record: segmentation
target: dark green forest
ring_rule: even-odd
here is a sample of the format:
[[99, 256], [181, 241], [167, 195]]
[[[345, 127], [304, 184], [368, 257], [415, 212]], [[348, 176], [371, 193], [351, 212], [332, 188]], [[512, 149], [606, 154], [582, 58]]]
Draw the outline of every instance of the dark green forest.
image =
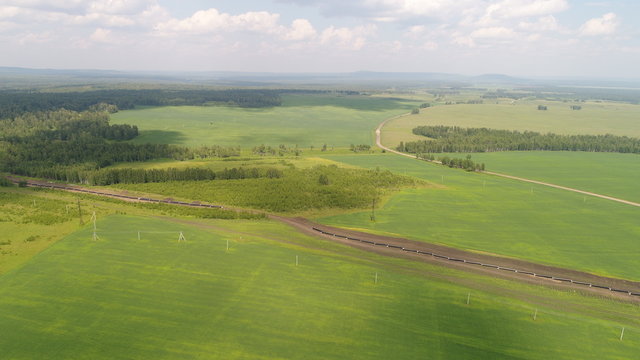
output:
[[413, 134], [425, 136], [429, 139], [424, 140], [402, 143], [396, 148], [400, 151], [417, 154], [436, 153], [470, 152], [521, 151], [578, 151], [601, 152], [640, 153], [640, 139], [613, 135], [562, 135], [550, 133], [545, 134], [529, 131], [522, 132], [516, 131], [481, 128], [466, 128], [446, 126], [420, 126], [413, 129]]
[[14, 117], [0, 120], [0, 171], [21, 175], [76, 182], [80, 178], [78, 174], [102, 168], [118, 162], [135, 162], [161, 158], [172, 158], [178, 160], [185, 160], [197, 158], [222, 157], [236, 156], [240, 154], [240, 149], [236, 147], [206, 146], [194, 148], [162, 144], [132, 144], [124, 141], [138, 137], [137, 127], [124, 124], [120, 125], [109, 125], [109, 116], [107, 112], [89, 111], [78, 112], [69, 110], [48, 111], [29, 113]]
[[49, 170], [42, 170], [39, 177], [66, 182], [93, 185], [131, 184], [142, 183], [152, 183], [174, 181], [230, 180], [257, 178], [280, 178], [283, 174], [281, 170], [274, 168], [248, 168], [238, 167], [216, 171], [206, 168], [191, 168], [145, 169], [123, 168], [89, 169], [67, 168], [53, 168]]
[[255, 108], [279, 106], [282, 101], [279, 90], [257, 90], [249, 89], [215, 90], [204, 89], [198, 90], [135, 90], [115, 89], [113, 90], [105, 90], [74, 92], [46, 92], [4, 91], [0, 92], [0, 119], [12, 118], [28, 113], [59, 110], [64, 109], [78, 112], [96, 110], [114, 112], [119, 110], [132, 109], [136, 106], [221, 105]]

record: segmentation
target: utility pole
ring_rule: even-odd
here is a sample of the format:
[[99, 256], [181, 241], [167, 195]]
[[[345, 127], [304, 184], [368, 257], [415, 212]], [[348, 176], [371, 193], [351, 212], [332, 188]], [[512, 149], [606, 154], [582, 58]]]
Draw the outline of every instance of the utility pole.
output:
[[82, 216], [82, 211], [79, 198], [77, 198], [77, 203], [79, 215], [79, 219], [80, 225], [84, 225], [84, 222]]

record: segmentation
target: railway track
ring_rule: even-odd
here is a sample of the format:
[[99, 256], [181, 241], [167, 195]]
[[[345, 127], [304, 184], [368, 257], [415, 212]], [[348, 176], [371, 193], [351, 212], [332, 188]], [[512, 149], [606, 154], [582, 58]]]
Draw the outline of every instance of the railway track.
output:
[[185, 206], [207, 208], [214, 208], [223, 209], [223, 206], [210, 204], [206, 204], [199, 202], [185, 202], [166, 199], [156, 199], [145, 197], [141, 197], [97, 191], [78, 187], [68, 186], [61, 185], [27, 181], [27, 186], [30, 187], [47, 188], [51, 189], [78, 192], [97, 195], [123, 199], [142, 202], [171, 204]]

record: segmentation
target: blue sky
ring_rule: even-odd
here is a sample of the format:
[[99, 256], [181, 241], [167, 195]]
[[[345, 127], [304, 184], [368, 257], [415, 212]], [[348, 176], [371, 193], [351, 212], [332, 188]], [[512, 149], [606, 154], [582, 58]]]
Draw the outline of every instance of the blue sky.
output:
[[346, 72], [364, 70], [372, 71], [439, 72], [467, 74], [501, 73], [518, 76], [577, 76], [607, 78], [640, 78], [640, 2], [631, 0], [603, 1], [539, 0], [219, 0], [0, 0], [0, 65], [43, 68], [83, 69], [290, 72]]

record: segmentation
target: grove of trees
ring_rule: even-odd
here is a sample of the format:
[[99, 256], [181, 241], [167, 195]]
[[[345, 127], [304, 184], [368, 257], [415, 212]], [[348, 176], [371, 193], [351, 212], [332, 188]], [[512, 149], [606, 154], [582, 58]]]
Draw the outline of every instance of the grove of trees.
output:
[[466, 128], [446, 126], [420, 126], [413, 129], [413, 134], [425, 136], [430, 139], [403, 143], [396, 148], [400, 151], [418, 154], [434, 153], [471, 152], [516, 151], [529, 151], [533, 150], [552, 151], [579, 151], [633, 153], [640, 153], [640, 139], [624, 136], [608, 135], [562, 135], [550, 133], [544, 134], [531, 131], [523, 131], [499, 130], [483, 128]]

